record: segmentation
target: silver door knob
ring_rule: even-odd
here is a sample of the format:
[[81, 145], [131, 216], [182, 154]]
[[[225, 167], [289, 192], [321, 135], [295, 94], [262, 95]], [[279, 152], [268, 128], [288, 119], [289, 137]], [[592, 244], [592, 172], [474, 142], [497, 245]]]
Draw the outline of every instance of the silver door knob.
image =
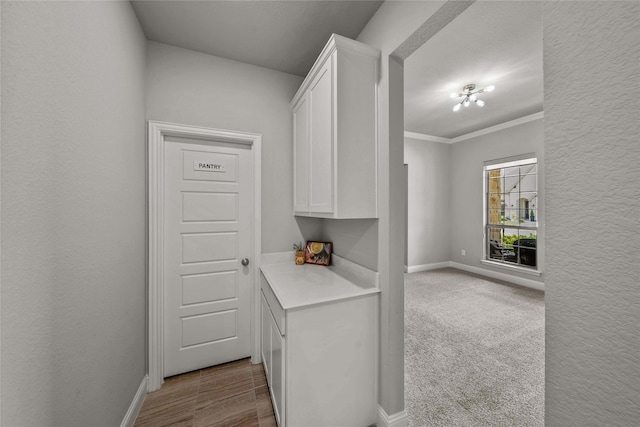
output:
[[249, 260], [248, 258], [244, 258], [241, 260], [241, 264], [244, 266], [248, 266], [250, 261]]

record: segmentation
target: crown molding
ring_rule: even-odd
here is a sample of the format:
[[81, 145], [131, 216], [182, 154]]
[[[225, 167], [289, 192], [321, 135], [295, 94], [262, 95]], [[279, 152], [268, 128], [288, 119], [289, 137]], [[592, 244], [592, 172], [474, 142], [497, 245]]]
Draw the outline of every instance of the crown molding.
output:
[[451, 139], [449, 138], [439, 137], [425, 134], [406, 131], [404, 133], [404, 137], [407, 138], [411, 138], [413, 139], [429, 141], [441, 143], [451, 143]]
[[516, 119], [493, 126], [453, 138], [447, 138], [412, 132], [404, 131], [404, 138], [409, 138], [434, 142], [451, 144], [491, 133], [506, 129], [540, 119], [544, 117], [544, 111], [533, 114]]
[[495, 132], [526, 123], [540, 119], [544, 117], [544, 112], [542, 111], [537, 113], [536, 113], [516, 119], [493, 126], [463, 135], [451, 139], [451, 143], [454, 143], [473, 138], [487, 134]]

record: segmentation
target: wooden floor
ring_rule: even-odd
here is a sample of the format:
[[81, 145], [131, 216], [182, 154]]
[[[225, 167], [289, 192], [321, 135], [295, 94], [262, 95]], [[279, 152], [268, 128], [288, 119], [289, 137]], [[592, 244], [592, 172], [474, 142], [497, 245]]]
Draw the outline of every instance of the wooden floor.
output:
[[160, 390], [147, 394], [134, 426], [178, 426], [185, 427], [218, 426], [276, 427], [276, 422], [262, 364], [252, 365], [249, 359], [242, 360], [166, 378]]

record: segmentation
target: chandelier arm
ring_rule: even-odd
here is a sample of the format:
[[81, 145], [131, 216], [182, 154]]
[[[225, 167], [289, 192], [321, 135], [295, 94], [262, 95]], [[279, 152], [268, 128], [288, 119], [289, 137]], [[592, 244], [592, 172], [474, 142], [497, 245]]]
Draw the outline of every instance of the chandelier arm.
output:
[[[476, 84], [468, 84], [463, 87], [463, 92], [457, 94], [457, 98], [462, 98], [459, 103], [454, 106], [453, 111], [459, 111], [461, 106], [467, 107], [472, 100], [477, 106], [481, 107], [485, 105], [485, 101], [478, 98], [477, 95], [480, 94], [493, 91], [495, 88], [495, 86], [491, 85], [486, 88], [481, 88], [476, 90]], [[452, 93], [450, 98], [455, 98], [456, 93]]]

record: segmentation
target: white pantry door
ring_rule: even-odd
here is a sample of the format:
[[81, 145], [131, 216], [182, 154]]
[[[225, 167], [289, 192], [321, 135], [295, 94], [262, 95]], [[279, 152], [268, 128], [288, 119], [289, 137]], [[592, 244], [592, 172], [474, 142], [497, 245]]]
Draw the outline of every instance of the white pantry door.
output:
[[252, 160], [250, 146], [220, 143], [211, 145], [199, 144], [194, 140], [167, 137], [165, 141], [164, 224], [165, 257], [164, 268], [164, 371], [165, 377], [250, 356], [250, 298], [251, 269], [242, 265], [241, 260], [253, 253], [251, 248], [252, 188]]

